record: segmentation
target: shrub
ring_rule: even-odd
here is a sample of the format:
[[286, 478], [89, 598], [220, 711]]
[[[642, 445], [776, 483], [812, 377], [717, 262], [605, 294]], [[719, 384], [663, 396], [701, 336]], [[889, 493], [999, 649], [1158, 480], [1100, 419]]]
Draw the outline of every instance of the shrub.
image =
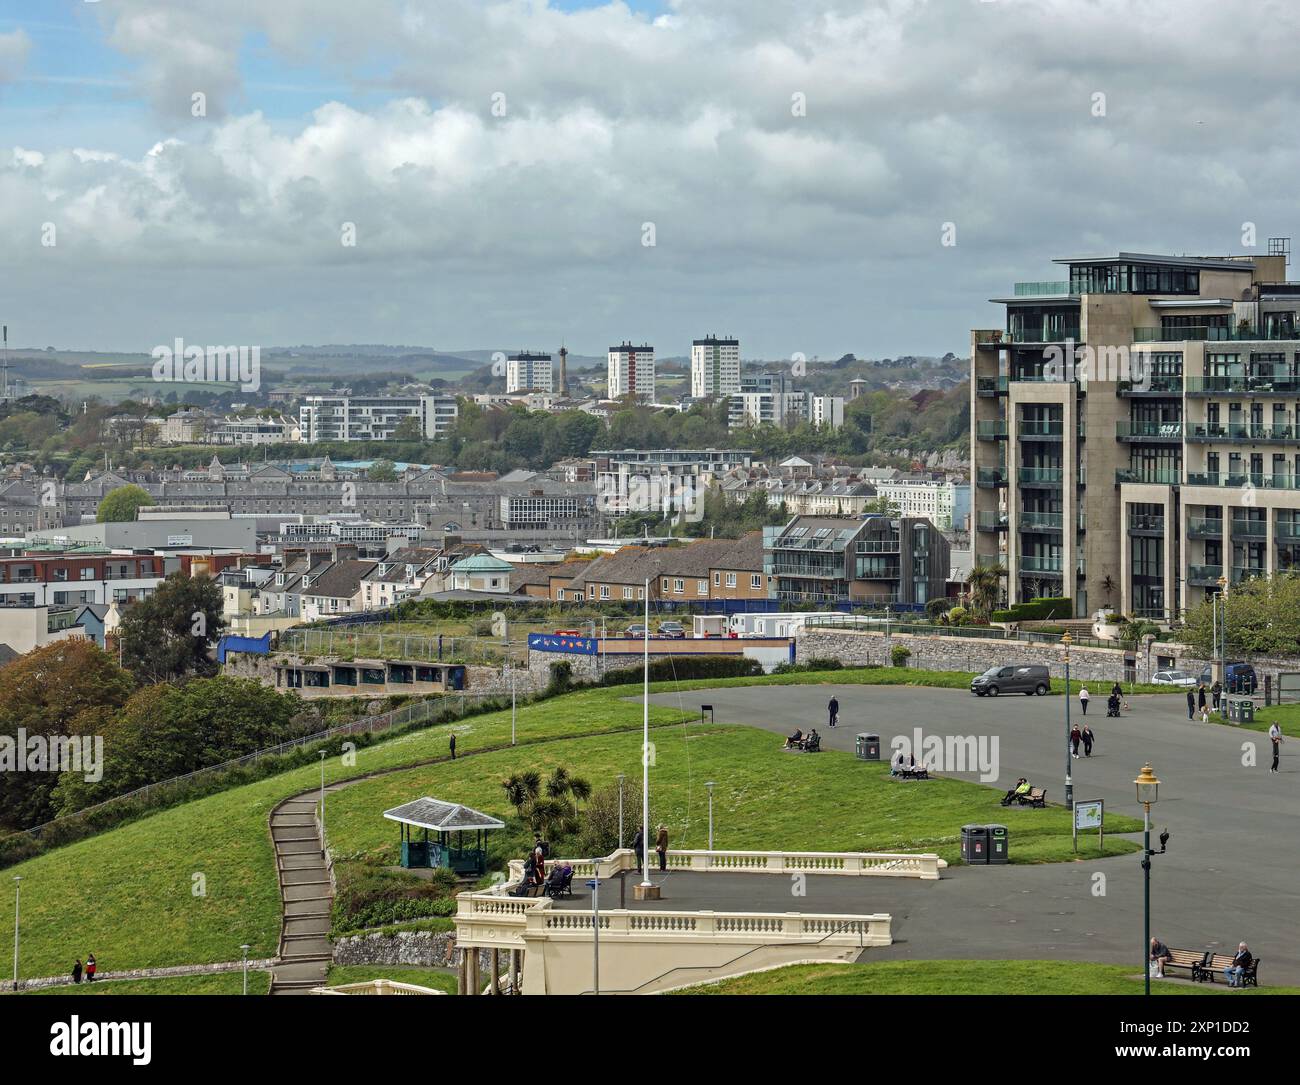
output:
[[909, 658], [912, 654], [910, 650], [904, 646], [900, 645], [895, 645], [891, 650], [891, 662], [894, 667], [898, 668], [905, 667]]
[[1068, 618], [1072, 617], [1073, 611], [1072, 600], [1068, 597], [1036, 598], [1024, 603], [1018, 603], [1007, 609], [993, 611], [990, 617], [993, 622], [1012, 622]]
[[572, 685], [572, 664], [567, 661], [558, 661], [549, 664], [550, 680], [545, 692], [546, 696], [558, 695], [569, 690]]
[[[748, 677], [761, 675], [763, 671], [762, 664], [755, 660], [740, 657], [720, 656], [682, 656], [653, 660], [649, 666], [650, 681], [665, 681], [733, 677]], [[608, 671], [602, 678], [599, 684], [605, 686], [642, 682], [643, 669], [639, 666]]]

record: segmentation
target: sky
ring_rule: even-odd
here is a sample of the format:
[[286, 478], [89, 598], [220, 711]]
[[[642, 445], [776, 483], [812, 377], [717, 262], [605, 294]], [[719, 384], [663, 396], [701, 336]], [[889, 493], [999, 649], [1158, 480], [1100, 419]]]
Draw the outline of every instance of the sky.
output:
[[999, 326], [998, 297], [1016, 281], [1063, 278], [1052, 258], [1123, 250], [1211, 255], [1263, 252], [1268, 236], [1292, 236], [1300, 145], [1291, 135], [1300, 92], [1293, 70], [1300, 6], [1285, 0], [1236, 5], [1207, 0], [670, 0], [629, 3], [519, 0], [0, 0], [0, 313], [13, 345], [142, 352], [178, 338], [201, 344], [385, 343], [456, 349], [552, 349], [595, 355], [624, 340], [651, 343], [662, 356], [687, 354], [692, 337], [737, 335], [744, 358], [966, 353], [970, 328]]

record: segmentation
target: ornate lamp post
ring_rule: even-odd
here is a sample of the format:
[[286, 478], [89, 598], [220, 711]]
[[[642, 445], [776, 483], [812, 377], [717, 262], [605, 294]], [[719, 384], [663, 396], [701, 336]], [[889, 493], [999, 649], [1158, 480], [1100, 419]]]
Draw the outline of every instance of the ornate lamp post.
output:
[[705, 784], [708, 794], [708, 849], [712, 853], [714, 845], [713, 818], [713, 793], [716, 782], [709, 780]]
[[1065, 694], [1065, 733], [1066, 737], [1065, 748], [1065, 803], [1068, 809], [1073, 809], [1073, 793], [1070, 740], [1071, 732], [1071, 721], [1070, 717], [1071, 701], [1070, 676], [1070, 647], [1072, 639], [1068, 631], [1062, 635], [1061, 640], [1064, 650]]
[[1150, 857], [1153, 853], [1150, 848], [1150, 808], [1158, 800], [1158, 789], [1160, 781], [1154, 775], [1151, 765], [1147, 763], [1143, 767], [1139, 776], [1135, 781], [1137, 800], [1144, 808], [1144, 842], [1142, 856], [1142, 867], [1144, 875], [1144, 924], [1143, 953], [1145, 984], [1145, 994], [1150, 995]]

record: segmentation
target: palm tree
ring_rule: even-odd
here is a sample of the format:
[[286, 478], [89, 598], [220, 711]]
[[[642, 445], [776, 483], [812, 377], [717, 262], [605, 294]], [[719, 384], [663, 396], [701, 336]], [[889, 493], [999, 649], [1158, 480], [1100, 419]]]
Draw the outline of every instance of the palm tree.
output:
[[1000, 564], [990, 565], [977, 565], [971, 570], [966, 583], [970, 587], [974, 606], [983, 616], [988, 617], [999, 597], [1001, 589], [1001, 579], [1006, 573], [1005, 567]]
[[502, 783], [507, 799], [516, 810], [517, 814], [522, 817], [524, 807], [537, 799], [540, 793], [541, 781], [539, 774], [533, 770], [526, 770], [523, 772], [514, 774]]
[[591, 793], [591, 785], [585, 779], [571, 775], [567, 769], [558, 765], [553, 771], [546, 784], [546, 793], [549, 798], [559, 801], [567, 799], [572, 801], [571, 813], [576, 817], [578, 810], [578, 802], [587, 800]]

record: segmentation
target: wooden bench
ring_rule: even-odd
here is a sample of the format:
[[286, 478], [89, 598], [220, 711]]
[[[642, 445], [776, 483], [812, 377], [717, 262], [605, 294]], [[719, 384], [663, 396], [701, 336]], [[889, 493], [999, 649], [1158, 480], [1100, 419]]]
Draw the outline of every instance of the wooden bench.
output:
[[1163, 961], [1163, 971], [1167, 974], [1174, 969], [1185, 970], [1191, 979], [1196, 980], [1205, 963], [1208, 953], [1204, 951], [1193, 951], [1170, 948], [1171, 957]]
[[[1193, 979], [1199, 982], [1203, 980], [1213, 983], [1217, 978], [1224, 978], [1224, 970], [1232, 965], [1235, 955], [1207, 952], [1199, 968], [1193, 972]], [[1241, 979], [1242, 986], [1258, 986], [1257, 973], [1261, 959], [1254, 957], [1250, 966], [1244, 970]]]

